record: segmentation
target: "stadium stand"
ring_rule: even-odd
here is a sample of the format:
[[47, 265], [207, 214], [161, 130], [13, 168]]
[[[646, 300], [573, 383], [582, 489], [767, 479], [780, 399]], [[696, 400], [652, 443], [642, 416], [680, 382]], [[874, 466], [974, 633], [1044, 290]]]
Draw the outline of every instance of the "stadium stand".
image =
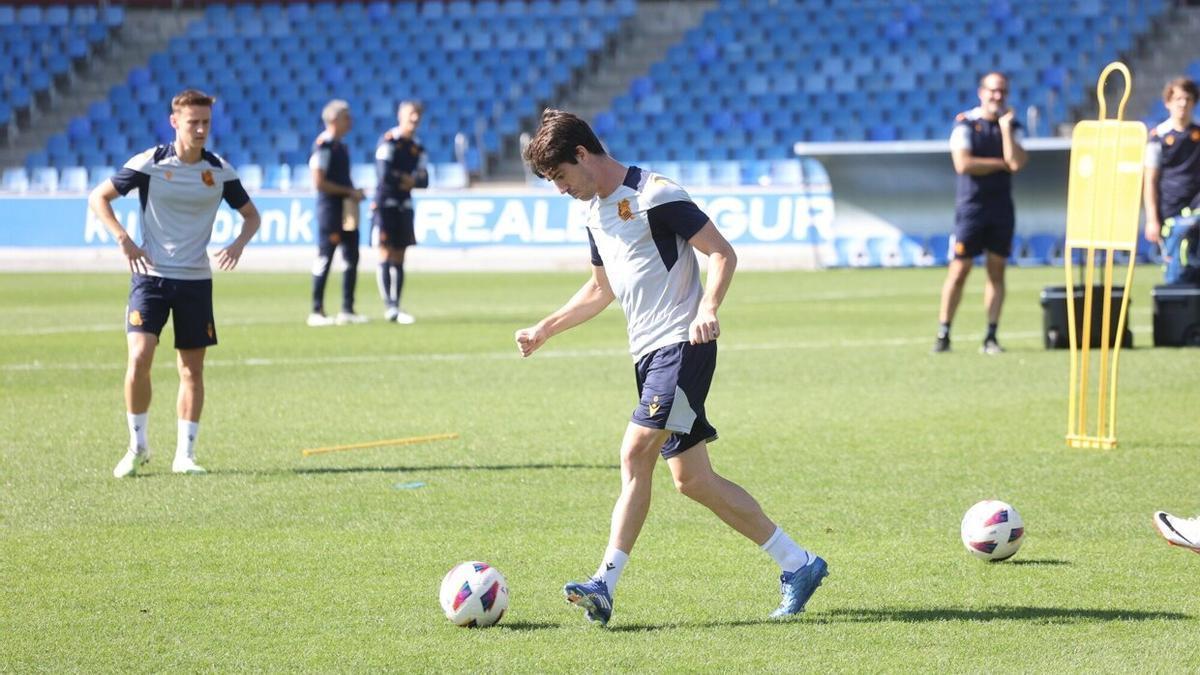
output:
[[[502, 137], [517, 134], [521, 123], [570, 82], [576, 70], [589, 62], [636, 7], [634, 0], [517, 0], [513, 2], [452, 0], [442, 3], [341, 2], [213, 5], [163, 52], [153, 54], [145, 66], [132, 69], [124, 82], [113, 86], [107, 99], [71, 121], [64, 133], [50, 138], [45, 149], [27, 156], [25, 168], [118, 165], [136, 151], [174, 136], [161, 110], [167, 97], [185, 87], [197, 87], [216, 95], [212, 146], [251, 177], [253, 183], [269, 189], [302, 189], [307, 183], [298, 170], [307, 160], [312, 139], [320, 131], [319, 110], [331, 98], [349, 100], [356, 122], [347, 141], [356, 164], [371, 165], [378, 136], [395, 123], [395, 106], [400, 99], [417, 98], [426, 101], [426, 115], [420, 132], [442, 186], [466, 186], [468, 171], [477, 171], [488, 155], [499, 151]], [[91, 135], [90, 128], [104, 126], [104, 136]], [[462, 158], [454, 149], [466, 145]]]
[[110, 38], [111, 32], [123, 22], [124, 9], [116, 5], [103, 8], [84, 6], [69, 7], [58, 5], [44, 7], [37, 5], [12, 6], [0, 3], [0, 142], [5, 142], [14, 136], [19, 121], [28, 119], [38, 108], [52, 103], [55, 85], [69, 80], [76, 66]]
[[970, 0], [897, 3], [883, 0], [843, 3], [814, 0], [779, 1], [726, 0], [644, 77], [638, 78], [599, 120], [616, 155], [656, 161], [756, 161], [790, 157], [793, 142], [918, 140], [947, 138], [954, 115], [971, 106], [977, 79], [986, 69], [999, 68], [1011, 74], [1013, 107], [1037, 106], [1041, 115], [1035, 134], [1047, 135], [1070, 120], [1067, 113], [1093, 91], [1095, 73], [1133, 43], [1167, 7], [1167, 0], [981, 3]]

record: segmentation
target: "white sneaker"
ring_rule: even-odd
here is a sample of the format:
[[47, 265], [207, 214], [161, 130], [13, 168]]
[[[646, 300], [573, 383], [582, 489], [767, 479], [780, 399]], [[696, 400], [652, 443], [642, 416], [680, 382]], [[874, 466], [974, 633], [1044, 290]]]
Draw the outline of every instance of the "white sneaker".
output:
[[177, 456], [172, 463], [172, 472], [178, 474], [204, 474], [208, 472], [205, 469], [195, 463], [194, 459], [185, 455], [186, 456]]
[[149, 447], [143, 447], [140, 453], [132, 449], [129, 449], [113, 470], [114, 477], [118, 478], [122, 478], [134, 475], [138, 467], [148, 462], [151, 455]]
[[364, 315], [346, 312], [339, 312], [336, 318], [335, 323], [340, 326], [354, 324], [363, 324], [368, 322], [369, 318]]
[[308, 317], [306, 322], [309, 327], [316, 327], [329, 326], [334, 324], [334, 320], [321, 313], [313, 312]]
[[1185, 519], [1162, 511], [1154, 512], [1153, 519], [1154, 525], [1160, 534], [1169, 544], [1189, 549], [1200, 554], [1200, 518]]
[[397, 307], [389, 307], [385, 308], [384, 317], [386, 321], [392, 322], [396, 321], [399, 311]]
[[394, 320], [397, 324], [410, 325], [415, 322], [415, 318], [411, 315], [405, 312], [397, 310], [396, 318]]

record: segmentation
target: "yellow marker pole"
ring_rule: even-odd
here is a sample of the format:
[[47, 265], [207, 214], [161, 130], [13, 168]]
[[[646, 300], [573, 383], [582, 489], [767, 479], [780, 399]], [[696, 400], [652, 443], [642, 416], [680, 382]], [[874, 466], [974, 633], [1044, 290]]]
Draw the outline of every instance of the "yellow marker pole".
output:
[[408, 445], [435, 441], [456, 439], [460, 435], [456, 433], [443, 433], [430, 435], [350, 444], [306, 449], [302, 450], [302, 456], [307, 457], [313, 455], [377, 447]]
[[[1147, 131], [1141, 122], [1121, 122], [1132, 87], [1131, 73], [1123, 63], [1113, 62], [1102, 71], [1097, 84], [1100, 119], [1079, 122], [1073, 131], [1068, 192], [1067, 234], [1064, 255], [1067, 286], [1068, 333], [1071, 351], [1068, 405], [1067, 444], [1073, 447], [1116, 448], [1115, 425], [1118, 368], [1121, 342], [1126, 323], [1136, 249], [1142, 184], [1142, 155]], [[1125, 78], [1125, 88], [1115, 119], [1108, 120], [1103, 87], [1109, 75], [1118, 70]], [[1088, 414], [1092, 399], [1091, 358], [1092, 325], [1097, 301], [1102, 304], [1099, 330], [1100, 352], [1096, 377], [1095, 416]], [[1128, 259], [1121, 304], [1114, 322], [1112, 311], [1114, 253], [1124, 251]], [[1077, 252], [1083, 254], [1084, 276], [1083, 302], [1079, 312], [1075, 312], [1074, 258]], [[1099, 254], [1104, 254], [1103, 292], [1096, 298], [1096, 263]]]

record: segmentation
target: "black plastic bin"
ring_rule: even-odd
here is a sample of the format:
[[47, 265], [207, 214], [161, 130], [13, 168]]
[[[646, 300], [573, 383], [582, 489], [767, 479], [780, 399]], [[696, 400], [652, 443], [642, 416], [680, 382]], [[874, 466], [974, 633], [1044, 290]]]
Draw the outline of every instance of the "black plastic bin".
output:
[[[1043, 336], [1046, 349], [1064, 349], [1069, 348], [1068, 316], [1066, 303], [1067, 291], [1065, 286], [1051, 286], [1043, 289], [1040, 300], [1043, 311]], [[1104, 286], [1093, 286], [1093, 307], [1090, 346], [1098, 349], [1101, 345], [1103, 314]], [[1121, 286], [1112, 286], [1109, 347], [1115, 346], [1116, 341], [1115, 336], [1124, 290]], [[1085, 287], [1077, 286], [1074, 290], [1074, 300], [1077, 340], [1083, 340], [1082, 321]], [[1133, 337], [1127, 321], [1121, 343], [1121, 347], [1133, 347]]]
[[1153, 307], [1153, 337], [1155, 346], [1187, 346], [1200, 347], [1200, 286], [1192, 284], [1157, 285], [1152, 291]]

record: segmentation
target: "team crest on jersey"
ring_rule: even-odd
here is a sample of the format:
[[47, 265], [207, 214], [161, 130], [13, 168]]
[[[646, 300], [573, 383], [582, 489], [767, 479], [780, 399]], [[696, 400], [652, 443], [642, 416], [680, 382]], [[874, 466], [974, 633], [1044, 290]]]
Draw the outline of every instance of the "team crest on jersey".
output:
[[201, 174], [201, 178], [203, 182], [206, 186], [213, 187], [215, 183], [214, 177], [211, 170], [204, 170]]
[[1169, 146], [1173, 145], [1175, 141], [1175, 137], [1172, 135], [1166, 135], [1163, 140], [1165, 144]]
[[623, 199], [618, 203], [617, 208], [618, 216], [624, 221], [631, 220], [634, 216], [628, 199]]
[[419, 147], [414, 144], [414, 145], [410, 146], [410, 151], [413, 156], [417, 156], [421, 153]]
[[173, 176], [173, 172], [169, 170], [164, 173], [164, 178], [169, 181], [171, 180]]
[[143, 326], [143, 320], [138, 310], [131, 310], [128, 314], [128, 322], [131, 326], [138, 327]]

